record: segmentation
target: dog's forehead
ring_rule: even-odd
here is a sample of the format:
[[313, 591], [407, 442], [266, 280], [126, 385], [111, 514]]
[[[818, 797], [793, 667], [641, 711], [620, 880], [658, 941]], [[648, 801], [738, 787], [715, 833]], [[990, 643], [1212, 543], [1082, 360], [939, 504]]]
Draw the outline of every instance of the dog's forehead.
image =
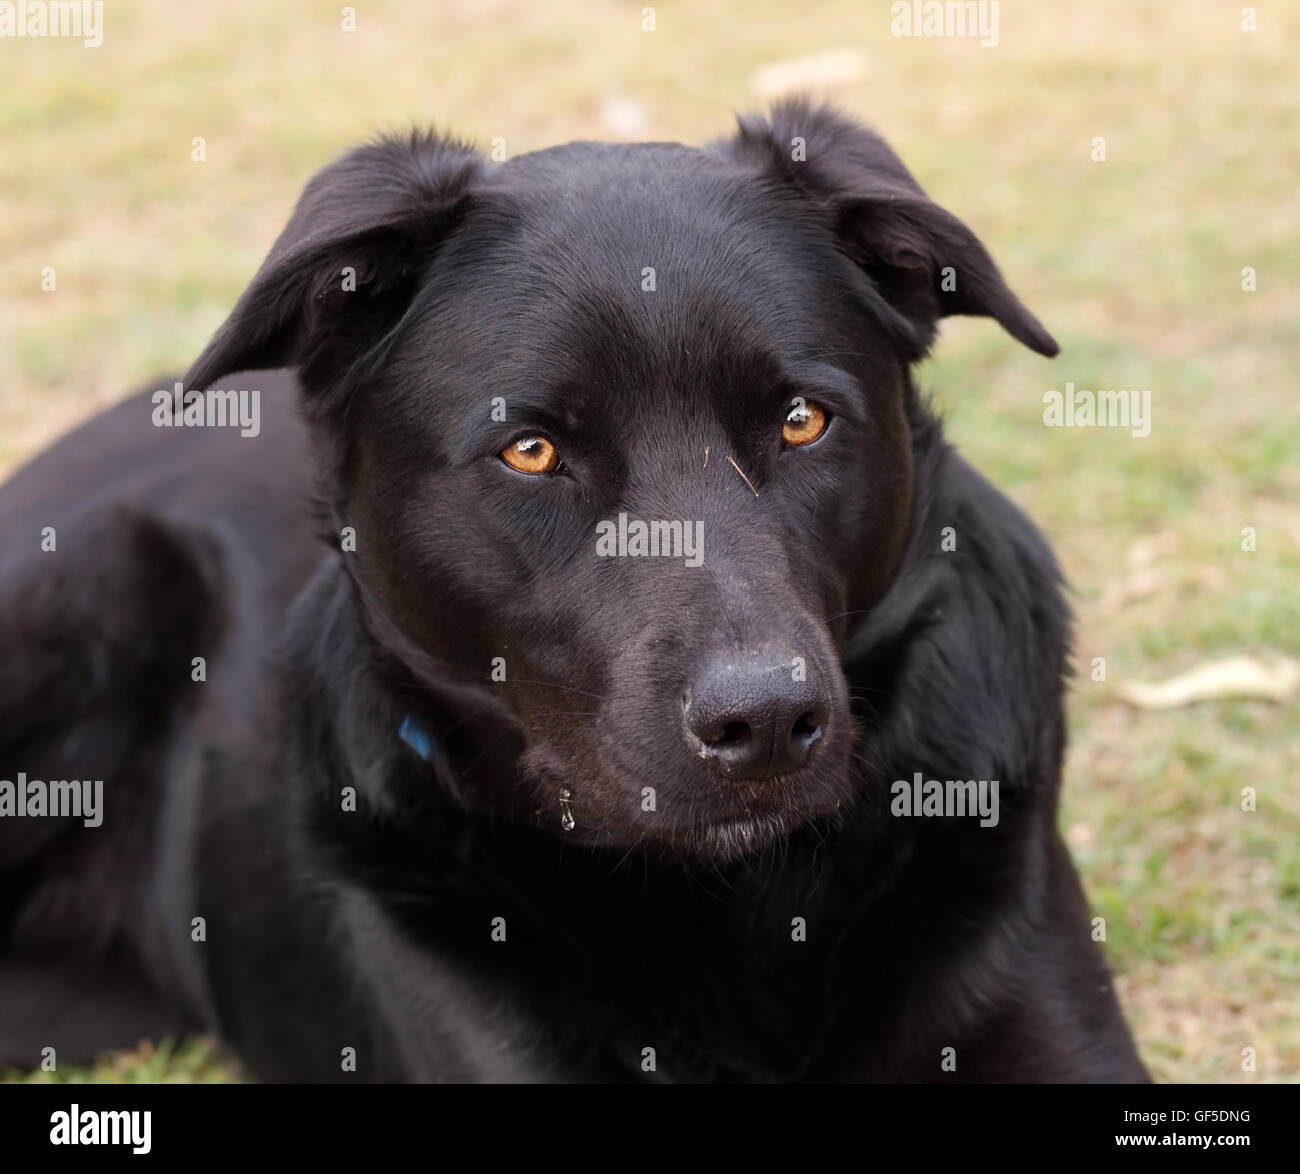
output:
[[480, 187], [523, 195], [544, 195], [556, 211], [575, 205], [593, 206], [609, 197], [622, 197], [638, 192], [658, 194], [672, 191], [683, 192], [700, 182], [716, 184], [719, 180], [745, 178], [727, 158], [704, 149], [671, 142], [649, 142], [625, 144], [578, 141], [521, 155], [490, 170]]
[[466, 224], [439, 260], [427, 294], [442, 322], [427, 332], [428, 348], [448, 357], [479, 385], [565, 388], [607, 388], [630, 385], [687, 391], [704, 381], [772, 370], [781, 356], [799, 357], [826, 344], [844, 292], [832, 238], [800, 197], [705, 152], [672, 144], [607, 145], [578, 143], [501, 164], [485, 185]]
[[561, 298], [597, 295], [634, 316], [663, 316], [760, 298], [775, 311], [793, 311], [834, 244], [809, 204], [794, 189], [744, 169], [724, 157], [675, 144], [576, 144], [523, 156], [498, 168], [479, 193], [482, 215], [469, 221], [468, 233], [497, 238], [497, 259], [509, 255], [508, 272], [494, 265], [494, 278]]

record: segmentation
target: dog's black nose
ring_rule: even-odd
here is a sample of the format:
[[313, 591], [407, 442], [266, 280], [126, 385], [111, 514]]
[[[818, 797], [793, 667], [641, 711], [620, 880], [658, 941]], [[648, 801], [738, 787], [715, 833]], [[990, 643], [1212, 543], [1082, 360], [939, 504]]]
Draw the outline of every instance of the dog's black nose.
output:
[[751, 662], [749, 657], [735, 656], [716, 659], [708, 665], [692, 684], [684, 703], [686, 739], [692, 750], [715, 768], [731, 777], [751, 779], [767, 778], [794, 771], [807, 764], [816, 742], [821, 738], [829, 710], [829, 700], [803, 676], [803, 661], [793, 657], [781, 663], [766, 655]]

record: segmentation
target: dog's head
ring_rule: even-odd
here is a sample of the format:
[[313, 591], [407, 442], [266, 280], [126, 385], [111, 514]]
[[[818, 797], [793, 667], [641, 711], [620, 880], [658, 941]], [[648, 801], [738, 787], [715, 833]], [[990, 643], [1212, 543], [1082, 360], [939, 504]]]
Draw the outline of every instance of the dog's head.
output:
[[520, 734], [519, 783], [509, 791], [560, 833], [620, 848], [643, 841], [714, 856], [744, 853], [852, 800], [850, 699], [838, 652], [848, 624], [882, 599], [897, 571], [913, 511], [908, 366], [926, 352], [943, 314], [987, 314], [1035, 351], [1054, 355], [1055, 343], [1009, 290], [977, 238], [927, 197], [880, 138], [829, 110], [792, 102], [713, 146], [572, 144], [492, 165], [460, 143], [425, 136], [359, 148], [314, 177], [264, 266], [188, 376], [199, 388], [232, 371], [296, 364], [319, 448], [335, 523], [355, 530], [357, 550], [344, 556], [371, 632], [432, 691], [455, 684]]

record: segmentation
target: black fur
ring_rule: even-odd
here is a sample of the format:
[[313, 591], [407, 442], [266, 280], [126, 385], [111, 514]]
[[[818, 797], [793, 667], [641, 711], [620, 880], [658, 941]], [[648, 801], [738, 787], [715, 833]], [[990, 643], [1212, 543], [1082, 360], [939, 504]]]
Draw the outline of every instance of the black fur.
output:
[[[1057, 350], [966, 227], [930, 201], [880, 138], [830, 110], [791, 102], [710, 146], [573, 144], [491, 166], [465, 146], [431, 135], [361, 147], [313, 178], [275, 248], [185, 383], [262, 390], [262, 434], [152, 428], [148, 396], [132, 398], [40, 456], [0, 491], [0, 778], [105, 778], [105, 822], [0, 819], [0, 1061], [34, 1067], [47, 1045], [66, 1060], [164, 1031], [214, 1030], [261, 1080], [1143, 1081], [1056, 825], [1069, 620], [1054, 559], [1029, 520], [949, 449], [909, 375], [946, 313], [988, 315], [1040, 354]], [[797, 768], [732, 778], [684, 733], [707, 665], [783, 667], [801, 658], [820, 735]], [[618, 516], [702, 521], [705, 562], [595, 557], [596, 523]], [[1000, 822], [891, 815], [891, 783], [924, 778], [1000, 780]], [[515, 472], [496, 454], [533, 433], [555, 441], [566, 467], [544, 478]], [[815, 445], [782, 447], [781, 427], [795, 395], [827, 408], [831, 425]], [[429, 762], [398, 736], [409, 716], [438, 740]], [[57, 552], [39, 551], [43, 526], [57, 528]], [[206, 657], [207, 683], [190, 680], [193, 657]]]

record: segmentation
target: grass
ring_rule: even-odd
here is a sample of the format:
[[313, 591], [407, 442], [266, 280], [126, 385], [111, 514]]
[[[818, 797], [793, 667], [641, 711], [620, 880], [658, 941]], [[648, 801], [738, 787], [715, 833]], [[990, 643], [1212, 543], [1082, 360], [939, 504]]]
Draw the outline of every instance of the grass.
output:
[[170, 1039], [155, 1042], [144, 1041], [135, 1049], [106, 1056], [90, 1067], [56, 1067], [54, 1071], [10, 1072], [0, 1074], [3, 1083], [46, 1084], [140, 1084], [171, 1083], [228, 1083], [237, 1079], [237, 1066], [210, 1040], [198, 1037], [176, 1043]]
[[[751, 83], [762, 66], [839, 49], [857, 53], [859, 74], [819, 90], [883, 130], [934, 197], [973, 226], [1064, 348], [1055, 364], [1030, 355], [985, 321], [948, 320], [937, 356], [921, 370], [963, 452], [1034, 517], [1056, 546], [1073, 586], [1079, 624], [1063, 827], [1083, 873], [1142, 1053], [1158, 1080], [1300, 1082], [1300, 755], [1300, 705], [1227, 700], [1156, 714], [1120, 704], [1115, 683], [1168, 676], [1219, 655], [1300, 656], [1300, 417], [1296, 412], [1300, 309], [1294, 59], [1300, 8], [1261, 6], [1258, 33], [1240, 31], [1240, 7], [1204, 0], [1002, 4], [997, 48], [956, 40], [891, 38], [888, 5], [836, 0], [810, 8], [767, 1], [656, 4], [657, 31], [641, 31], [640, 4], [451, 0], [360, 6], [357, 31], [342, 32], [336, 5], [150, 5], [122, 0], [106, 7], [103, 48], [56, 41], [0, 41], [0, 474], [158, 372], [183, 367], [209, 337], [263, 256], [309, 174], [346, 146], [379, 130], [430, 119], [486, 144], [502, 135], [511, 154], [583, 136], [702, 140], [728, 131], [731, 111], [763, 104]], [[1152, 389], [1152, 435], [1042, 427], [1041, 394], [1064, 385]], [[177, 1049], [145, 1047], [59, 1079], [214, 1079], [232, 1071], [200, 1040]], [[1241, 811], [1241, 787], [1257, 788], [1258, 811]], [[1241, 290], [1242, 267], [1257, 269], [1257, 292]], [[55, 267], [57, 291], [41, 292], [43, 267]], [[191, 161], [193, 137], [206, 139], [207, 162]], [[1091, 680], [1092, 658], [1105, 657], [1107, 681]], [[1241, 550], [1245, 526], [1257, 531], [1257, 550]], [[1094, 138], [1106, 139], [1106, 162], [1091, 159]], [[1245, 1047], [1256, 1049], [1256, 1070], [1242, 1071]]]

